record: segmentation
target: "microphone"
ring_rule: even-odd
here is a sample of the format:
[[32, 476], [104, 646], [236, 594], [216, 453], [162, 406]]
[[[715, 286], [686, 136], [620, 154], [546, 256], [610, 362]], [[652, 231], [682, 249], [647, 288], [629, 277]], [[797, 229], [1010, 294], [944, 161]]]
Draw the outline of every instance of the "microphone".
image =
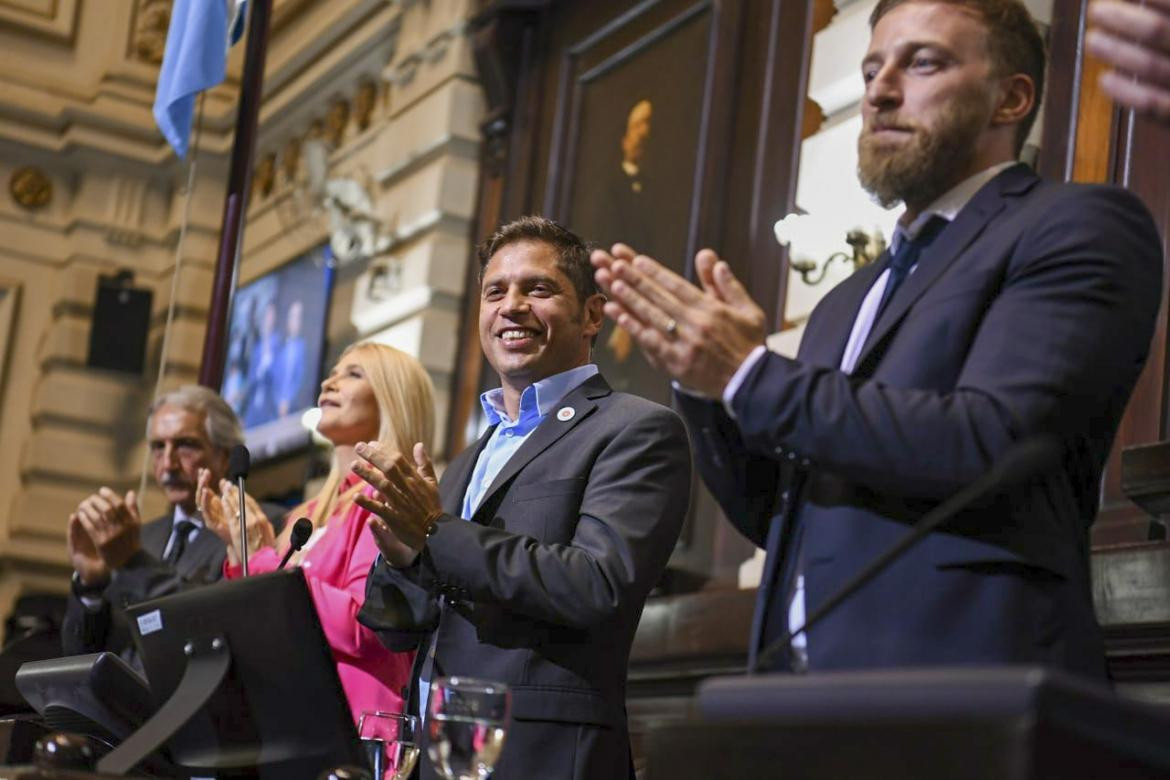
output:
[[237, 444], [229, 450], [228, 470], [229, 480], [236, 484], [239, 492], [238, 513], [239, 517], [241, 549], [240, 554], [243, 576], [248, 576], [248, 551], [245, 506], [245, 483], [250, 467], [250, 452], [244, 444]]
[[869, 583], [944, 522], [981, 498], [1027, 482], [1058, 465], [1064, 449], [1055, 435], [1045, 434], [1031, 437], [1013, 446], [988, 471], [922, 517], [909, 533], [879, 556], [831, 595], [794, 631], [789, 630], [767, 645], [758, 655], [753, 669], [764, 667], [779, 654], [788, 651], [793, 638], [807, 631], [858, 590]]
[[290, 546], [280, 562], [277, 568], [282, 569], [284, 568], [294, 553], [301, 550], [312, 534], [313, 528], [312, 522], [306, 517], [301, 517], [295, 521], [294, 525], [290, 534]]

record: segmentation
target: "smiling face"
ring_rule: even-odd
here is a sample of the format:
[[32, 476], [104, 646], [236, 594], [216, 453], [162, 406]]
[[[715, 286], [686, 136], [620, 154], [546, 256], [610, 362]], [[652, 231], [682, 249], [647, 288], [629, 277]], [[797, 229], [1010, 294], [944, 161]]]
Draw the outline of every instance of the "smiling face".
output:
[[1015, 114], [1000, 111], [1005, 92], [994, 72], [988, 49], [986, 28], [974, 11], [947, 3], [909, 2], [893, 9], [877, 22], [862, 67], [866, 88], [862, 109], [864, 124], [859, 140], [859, 177], [863, 186], [888, 208], [901, 200], [915, 213], [964, 179], [988, 167], [1014, 158]]
[[343, 355], [321, 384], [321, 392], [317, 401], [321, 414], [317, 427], [318, 432], [337, 446], [378, 439], [380, 418], [375, 394], [362, 366], [350, 357]]
[[486, 358], [499, 375], [506, 397], [518, 398], [523, 389], [537, 381], [585, 364], [589, 361], [591, 342], [602, 325], [602, 295], [594, 295], [582, 304], [567, 274], [559, 268], [555, 247], [540, 241], [522, 240], [504, 245], [490, 257], [484, 269], [481, 291], [479, 321], [481, 344]]
[[186, 512], [194, 512], [196, 508], [196, 488], [199, 469], [205, 467], [211, 470], [214, 484], [227, 473], [227, 453], [213, 446], [207, 436], [204, 414], [175, 405], [163, 404], [152, 414], [148, 439], [153, 475], [170, 503], [182, 506]]

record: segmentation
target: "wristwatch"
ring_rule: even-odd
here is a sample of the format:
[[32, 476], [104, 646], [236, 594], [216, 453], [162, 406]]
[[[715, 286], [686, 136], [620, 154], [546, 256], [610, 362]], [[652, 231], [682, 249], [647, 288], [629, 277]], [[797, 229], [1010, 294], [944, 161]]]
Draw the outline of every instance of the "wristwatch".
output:
[[108, 582], [87, 585], [81, 582], [78, 571], [74, 571], [71, 578], [71, 590], [74, 596], [78, 598], [93, 598], [101, 596], [108, 584]]

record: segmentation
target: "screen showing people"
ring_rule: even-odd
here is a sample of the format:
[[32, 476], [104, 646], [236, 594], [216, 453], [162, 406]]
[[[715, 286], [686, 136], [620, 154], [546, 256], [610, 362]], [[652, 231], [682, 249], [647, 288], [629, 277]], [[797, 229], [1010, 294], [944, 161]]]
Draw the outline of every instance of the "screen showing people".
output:
[[254, 458], [270, 457], [306, 444], [309, 436], [299, 420], [304, 411], [314, 406], [332, 276], [332, 263], [328, 246], [311, 250], [290, 263], [239, 288], [233, 301], [227, 360], [221, 393], [244, 423], [247, 444]]

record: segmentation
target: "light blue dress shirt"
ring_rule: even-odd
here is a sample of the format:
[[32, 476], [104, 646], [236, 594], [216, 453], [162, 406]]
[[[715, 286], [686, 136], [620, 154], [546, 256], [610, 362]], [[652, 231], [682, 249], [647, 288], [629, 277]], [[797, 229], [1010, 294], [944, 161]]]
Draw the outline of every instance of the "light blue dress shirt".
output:
[[482, 393], [480, 400], [489, 425], [497, 426], [479, 456], [469, 482], [462, 506], [462, 518], [470, 519], [501, 470], [532, 432], [567, 394], [600, 371], [595, 364], [587, 364], [541, 380], [524, 389], [521, 395], [517, 419], [509, 419], [504, 403], [502, 387]]
[[[464, 496], [461, 512], [462, 519], [470, 520], [498, 474], [534, 430], [566, 395], [600, 371], [595, 364], [588, 364], [545, 378], [525, 388], [521, 395], [517, 418], [513, 420], [509, 417], [504, 404], [502, 387], [482, 393], [480, 400], [489, 425], [496, 426], [478, 457]], [[426, 652], [432, 656], [420, 669], [419, 692], [419, 707], [420, 723], [425, 723], [429, 696], [430, 673], [433, 668], [433, 655], [435, 647], [435, 635], [431, 636]]]

